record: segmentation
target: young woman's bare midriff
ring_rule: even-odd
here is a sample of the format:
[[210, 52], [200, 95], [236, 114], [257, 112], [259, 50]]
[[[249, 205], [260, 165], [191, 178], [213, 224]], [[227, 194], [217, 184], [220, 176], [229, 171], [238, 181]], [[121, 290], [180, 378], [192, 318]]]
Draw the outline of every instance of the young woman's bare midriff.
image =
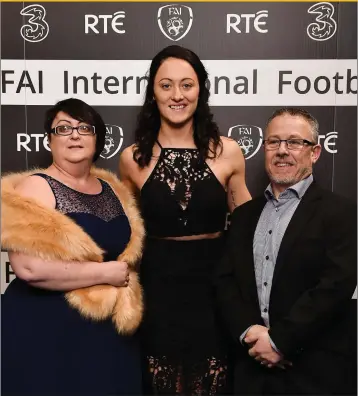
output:
[[211, 239], [215, 239], [221, 236], [222, 234], [222, 232], [220, 231], [218, 232], [206, 234], [194, 235], [175, 237], [151, 237], [154, 238], [170, 240], [187, 241], [194, 240]]

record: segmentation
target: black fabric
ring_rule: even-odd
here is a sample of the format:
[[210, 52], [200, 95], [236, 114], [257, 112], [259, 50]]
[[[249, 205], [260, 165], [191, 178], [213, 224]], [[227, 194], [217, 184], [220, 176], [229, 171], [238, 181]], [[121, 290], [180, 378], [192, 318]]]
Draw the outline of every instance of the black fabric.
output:
[[[141, 395], [141, 366], [138, 335], [124, 336], [118, 334], [111, 319], [96, 321], [84, 318], [78, 311], [69, 306], [63, 292], [40, 289], [31, 286], [19, 278], [15, 278], [10, 284], [2, 297], [1, 316], [2, 320], [1, 331], [1, 394], [8, 396], [78, 396]], [[41, 175], [50, 183], [56, 198], [58, 208], [85, 230], [100, 247], [106, 251], [105, 260], [115, 260], [125, 248], [130, 238], [131, 230], [128, 220], [119, 201], [107, 183], [102, 182], [103, 189], [100, 194], [93, 195], [80, 193], [45, 175]], [[105, 208], [97, 207], [100, 200]]]
[[144, 290], [146, 308], [141, 331], [142, 347], [145, 363], [145, 380], [147, 393], [159, 394], [206, 395], [221, 394], [227, 392], [227, 349], [217, 316], [212, 278], [213, 273], [221, 258], [223, 242], [222, 238], [210, 240], [175, 241], [148, 238], [141, 267], [141, 280]]
[[154, 169], [142, 188], [140, 197], [141, 211], [146, 223], [147, 235], [161, 237], [195, 235], [215, 232], [224, 230], [227, 207], [226, 194], [225, 190], [205, 161], [201, 160], [197, 149], [162, 148], [160, 156]]
[[321, 190], [314, 182], [303, 197], [292, 218], [283, 238], [277, 259], [270, 298], [270, 335], [276, 346], [293, 365], [285, 370], [265, 368], [251, 358], [238, 340], [240, 336], [250, 325], [262, 323], [255, 279], [253, 255], [253, 241], [256, 225], [266, 201], [264, 197], [253, 200], [234, 210], [224, 257], [218, 267], [217, 288], [221, 312], [237, 346], [235, 377], [235, 394], [304, 394], [309, 395], [356, 394], [356, 352], [357, 323], [356, 300], [352, 300], [357, 274], [356, 205], [328, 191]]

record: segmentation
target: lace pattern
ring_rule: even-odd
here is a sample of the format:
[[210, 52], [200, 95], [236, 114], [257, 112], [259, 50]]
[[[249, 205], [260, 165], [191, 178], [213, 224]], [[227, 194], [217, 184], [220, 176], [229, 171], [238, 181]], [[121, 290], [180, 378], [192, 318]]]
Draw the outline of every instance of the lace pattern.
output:
[[188, 206], [191, 197], [194, 184], [199, 180], [204, 180], [212, 177], [213, 173], [212, 172], [205, 162], [201, 163], [199, 156], [199, 151], [196, 149], [162, 149], [161, 157], [153, 173], [153, 178], [165, 183], [169, 186], [171, 193], [175, 198], [179, 204], [182, 210], [186, 210]]
[[76, 191], [55, 179], [45, 174], [38, 174], [46, 179], [52, 189], [53, 192], [56, 199], [56, 209], [64, 214], [71, 213], [85, 213], [94, 215], [107, 222], [108, 222], [120, 215], [126, 215], [119, 200], [108, 183], [99, 179], [102, 186], [102, 192], [94, 195], [90, 194], [87, 194]]
[[152, 387], [156, 394], [162, 394], [191, 395], [196, 396], [221, 394], [225, 392], [227, 379], [227, 363], [214, 357], [208, 358], [199, 363], [192, 364], [187, 366], [181, 365], [174, 365], [169, 362], [166, 356], [160, 357], [147, 356], [152, 383]]

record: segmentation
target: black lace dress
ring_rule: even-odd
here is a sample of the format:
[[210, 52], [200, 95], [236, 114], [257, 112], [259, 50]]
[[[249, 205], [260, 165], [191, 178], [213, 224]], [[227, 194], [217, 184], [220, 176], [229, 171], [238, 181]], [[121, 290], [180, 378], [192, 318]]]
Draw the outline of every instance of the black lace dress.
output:
[[144, 357], [145, 388], [147, 393], [159, 394], [208, 395], [221, 394], [227, 392], [227, 348], [223, 338], [216, 312], [212, 281], [213, 272], [221, 257], [223, 244], [223, 238], [185, 241], [162, 239], [163, 237], [193, 235], [223, 231], [227, 209], [226, 192], [205, 161], [201, 161], [198, 149], [170, 149], [162, 148], [160, 157], [153, 171], [141, 190], [141, 207], [148, 235], [141, 267], [141, 280], [144, 290], [146, 308], [141, 333]]
[[[94, 396], [141, 395], [141, 366], [138, 336], [124, 336], [118, 334], [111, 319], [97, 322], [83, 317], [66, 302], [63, 292], [36, 288], [17, 278], [11, 282], [2, 298], [1, 395], [17, 396]], [[101, 180], [102, 192], [94, 195], [79, 193], [47, 175], [38, 174], [47, 180], [53, 191], [56, 201], [56, 209], [74, 220], [106, 252], [105, 261], [114, 260], [125, 248], [130, 238], [131, 230], [127, 217], [120, 202], [108, 184]]]

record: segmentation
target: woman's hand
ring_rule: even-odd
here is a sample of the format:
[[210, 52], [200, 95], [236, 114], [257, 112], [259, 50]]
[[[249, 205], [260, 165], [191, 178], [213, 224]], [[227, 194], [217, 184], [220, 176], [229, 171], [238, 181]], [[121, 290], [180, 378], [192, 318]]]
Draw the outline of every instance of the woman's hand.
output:
[[118, 287], [127, 287], [129, 282], [129, 274], [128, 263], [121, 261], [109, 261], [102, 264], [105, 266], [104, 271], [105, 283]]

